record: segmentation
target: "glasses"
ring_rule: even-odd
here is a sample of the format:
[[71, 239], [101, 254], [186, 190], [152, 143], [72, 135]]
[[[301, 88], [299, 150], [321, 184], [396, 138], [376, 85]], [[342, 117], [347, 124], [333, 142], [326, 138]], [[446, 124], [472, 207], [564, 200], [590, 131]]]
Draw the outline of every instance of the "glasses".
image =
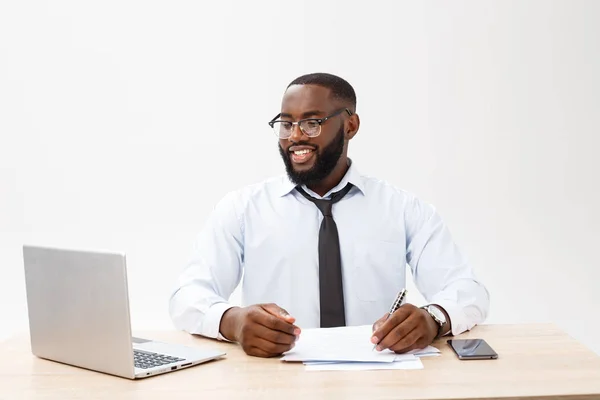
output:
[[281, 139], [286, 139], [291, 136], [295, 125], [298, 125], [303, 134], [309, 137], [317, 137], [321, 132], [321, 125], [331, 118], [335, 117], [343, 112], [347, 112], [350, 117], [352, 115], [351, 111], [346, 108], [338, 110], [329, 116], [322, 118], [309, 118], [300, 120], [296, 122], [281, 120], [277, 120], [281, 115], [280, 113], [268, 123], [274, 131], [275, 134]]

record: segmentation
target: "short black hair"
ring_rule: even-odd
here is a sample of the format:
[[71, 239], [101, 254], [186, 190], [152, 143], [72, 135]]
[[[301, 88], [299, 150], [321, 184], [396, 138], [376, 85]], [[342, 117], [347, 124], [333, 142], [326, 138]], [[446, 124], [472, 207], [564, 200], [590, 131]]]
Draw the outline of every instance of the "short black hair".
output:
[[293, 85], [304, 85], [311, 84], [329, 88], [333, 97], [350, 103], [353, 110], [356, 106], [356, 95], [354, 89], [347, 81], [340, 77], [329, 73], [311, 73], [309, 74], [303, 75], [293, 80], [287, 87], [288, 88]]

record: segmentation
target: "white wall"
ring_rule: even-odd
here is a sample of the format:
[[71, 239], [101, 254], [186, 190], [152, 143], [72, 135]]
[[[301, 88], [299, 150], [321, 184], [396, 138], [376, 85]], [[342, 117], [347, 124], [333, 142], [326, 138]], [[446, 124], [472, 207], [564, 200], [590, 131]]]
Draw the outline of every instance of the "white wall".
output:
[[277, 113], [282, 92], [290, 80], [305, 72], [324, 71], [340, 74], [355, 86], [362, 126], [349, 151], [363, 172], [383, 177], [437, 205], [493, 296], [489, 323], [553, 321], [600, 354], [597, 288], [600, 276], [597, 257], [600, 192], [598, 188], [600, 161], [594, 157], [600, 145], [600, 28], [600, 3], [591, 1], [329, 2], [321, 1], [155, 2], [2, 1], [0, 14], [0, 337], [27, 328], [21, 245], [25, 243], [127, 251], [134, 328], [172, 328], [166, 309], [171, 288], [189, 253], [191, 243], [216, 201], [227, 191], [284, 171], [267, 122]]

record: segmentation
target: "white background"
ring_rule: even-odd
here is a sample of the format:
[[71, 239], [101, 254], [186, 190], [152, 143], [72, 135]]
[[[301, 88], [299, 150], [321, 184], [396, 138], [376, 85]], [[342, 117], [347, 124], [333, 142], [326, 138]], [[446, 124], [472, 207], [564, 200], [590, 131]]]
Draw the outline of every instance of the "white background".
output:
[[[361, 128], [349, 150], [361, 172], [384, 178], [436, 205], [492, 295], [489, 323], [553, 322], [600, 354], [598, 286], [599, 282], [600, 162], [596, 155], [600, 146], [600, 1], [470, 1], [439, 2], [321, 1], [251, 1], [102, 1], [1, 1], [0, 10], [0, 337], [27, 329], [26, 306], [21, 247], [25, 243], [127, 252], [133, 328], [173, 329], [167, 311], [170, 292], [189, 255], [192, 242], [216, 202], [228, 191], [283, 172], [275, 140], [266, 123], [278, 112], [284, 87], [299, 74], [318, 71], [336, 73], [349, 80], [357, 90]], [[412, 290], [411, 302], [422, 301]]]

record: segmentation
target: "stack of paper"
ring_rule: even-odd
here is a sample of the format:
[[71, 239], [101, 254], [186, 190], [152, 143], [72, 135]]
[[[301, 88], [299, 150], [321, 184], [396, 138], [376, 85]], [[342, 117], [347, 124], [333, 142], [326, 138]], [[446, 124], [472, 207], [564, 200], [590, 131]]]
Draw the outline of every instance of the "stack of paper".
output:
[[288, 362], [303, 362], [307, 370], [313, 371], [320, 370], [361, 370], [384, 369], [420, 369], [424, 368], [419, 357], [439, 355], [439, 350], [429, 345], [426, 349], [412, 351], [406, 354], [396, 354], [388, 349], [380, 352], [373, 349], [373, 344], [369, 341], [373, 331], [371, 325], [362, 325], [364, 326], [308, 329], [303, 330], [298, 341], [293, 349], [285, 353], [281, 360]]

